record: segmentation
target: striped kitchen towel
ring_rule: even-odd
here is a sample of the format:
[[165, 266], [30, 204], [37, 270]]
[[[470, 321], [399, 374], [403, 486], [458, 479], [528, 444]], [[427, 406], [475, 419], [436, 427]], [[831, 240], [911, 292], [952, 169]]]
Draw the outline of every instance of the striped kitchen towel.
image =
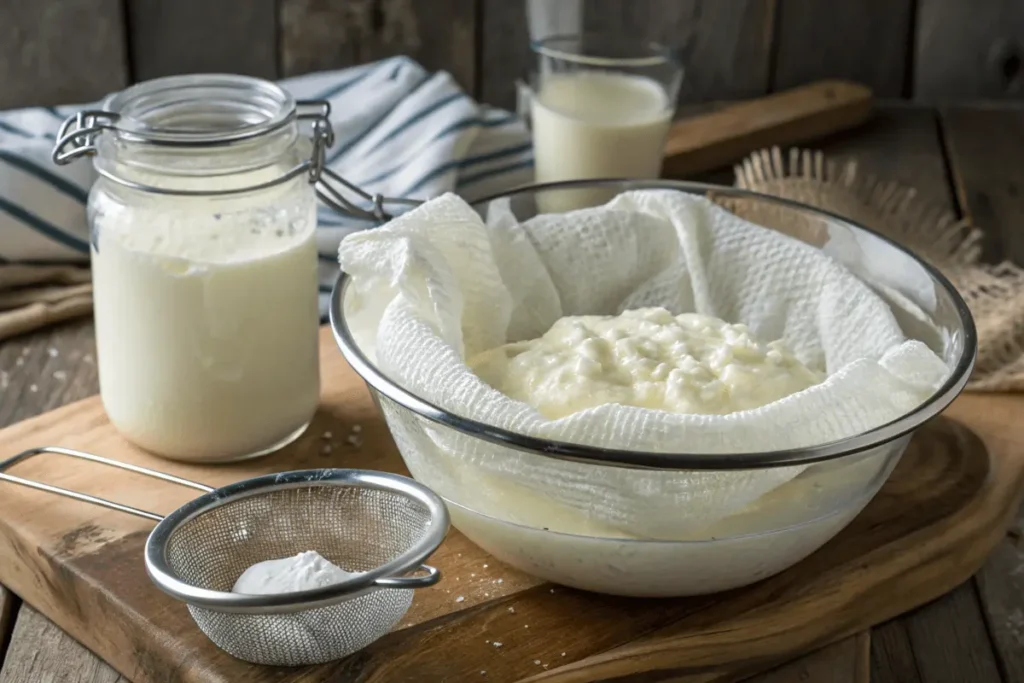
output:
[[[470, 199], [532, 181], [532, 152], [528, 132], [513, 114], [474, 102], [446, 72], [430, 73], [408, 57], [397, 57], [348, 69], [284, 79], [280, 84], [298, 99], [325, 99], [331, 103], [336, 142], [328, 152], [328, 167], [366, 191], [392, 197], [425, 199], [453, 190]], [[61, 106], [0, 112], [0, 262], [85, 262], [88, 258], [88, 234], [84, 205], [95, 174], [87, 161], [57, 168], [50, 160], [50, 154], [60, 122], [84, 106]], [[336, 250], [344, 234], [370, 226], [343, 219], [322, 205], [317, 238], [322, 261], [321, 298], [323, 304], [337, 272]]]

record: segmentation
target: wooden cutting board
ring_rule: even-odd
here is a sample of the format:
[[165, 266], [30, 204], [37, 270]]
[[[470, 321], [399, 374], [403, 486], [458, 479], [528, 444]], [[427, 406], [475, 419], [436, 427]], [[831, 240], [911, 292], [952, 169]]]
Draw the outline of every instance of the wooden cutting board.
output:
[[[213, 647], [195, 627], [184, 606], [154, 589], [145, 575], [141, 551], [150, 526], [146, 521], [0, 482], [0, 580], [136, 683], [200, 682], [205, 683], [422, 682], [478, 680], [574, 683], [588, 681], [705, 683], [736, 680], [886, 620], [943, 594], [970, 576], [1001, 537], [1019, 503], [1024, 482], [1024, 434], [1017, 423], [1024, 408], [1024, 396], [966, 396], [917, 435], [891, 479], [864, 512], [833, 541], [791, 570], [747, 588], [707, 597], [666, 600], [637, 600], [599, 596], [545, 584], [494, 561], [454, 530], [432, 560], [445, 574], [440, 585], [420, 592], [397, 631], [349, 659], [304, 670], [248, 666]], [[266, 459], [233, 466], [206, 467], [175, 464], [150, 457], [124, 442], [107, 422], [98, 398], [84, 400], [0, 431], [0, 461], [35, 445], [57, 445], [78, 448], [217, 485], [269, 471], [324, 466], [405, 470], [363, 384], [346, 365], [326, 329], [321, 338], [324, 387], [321, 410], [308, 433], [285, 451]], [[189, 499], [187, 490], [59, 456], [45, 455], [18, 465], [11, 472], [165, 513]], [[359, 446], [347, 443], [353, 425], [361, 425]]]

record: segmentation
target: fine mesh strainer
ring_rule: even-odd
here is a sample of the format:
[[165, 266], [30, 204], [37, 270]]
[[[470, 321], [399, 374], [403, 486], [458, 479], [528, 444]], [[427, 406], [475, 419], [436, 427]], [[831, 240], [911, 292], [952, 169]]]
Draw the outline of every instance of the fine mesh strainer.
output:
[[[316, 469], [264, 475], [216, 489], [168, 474], [69, 449], [48, 446], [27, 451], [0, 463], [0, 479], [158, 521], [145, 544], [145, 566], [155, 586], [186, 604], [195, 622], [214, 644], [240, 659], [259, 664], [291, 666], [315, 664], [341, 658], [366, 646], [391, 630], [411, 605], [413, 589], [437, 584], [440, 571], [422, 563], [440, 546], [450, 524], [447, 511], [439, 496], [411, 479], [390, 473], [344, 469]], [[151, 512], [5, 473], [8, 468], [40, 453], [54, 453], [115, 467], [199, 490], [205, 493], [164, 517]], [[291, 556], [313, 549], [341, 568], [359, 575], [315, 590], [271, 595], [248, 595], [229, 592], [243, 570], [260, 561]]]

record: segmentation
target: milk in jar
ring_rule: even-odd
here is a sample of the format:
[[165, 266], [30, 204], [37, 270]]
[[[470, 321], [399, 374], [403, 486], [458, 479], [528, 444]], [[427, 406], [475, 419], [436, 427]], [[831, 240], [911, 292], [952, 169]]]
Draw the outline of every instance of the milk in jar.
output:
[[330, 139], [325, 106], [300, 118], [313, 121], [312, 136], [300, 123], [298, 103], [276, 84], [243, 76], [202, 74], [162, 78], [138, 84], [106, 100], [103, 112], [69, 120], [53, 154], [60, 164], [91, 153], [98, 175], [88, 201], [100, 393], [109, 420], [127, 440], [155, 454], [179, 460], [213, 462], [237, 460], [269, 453], [297, 438], [311, 421], [319, 400], [318, 331], [319, 326], [314, 169]]
[[127, 210], [104, 197], [94, 201], [94, 235], [92, 255], [98, 364], [102, 401], [112, 423], [130, 441], [157, 454], [178, 459], [221, 461], [258, 454], [303, 431], [316, 408], [319, 391], [318, 358], [317, 253], [314, 239], [315, 213], [312, 207], [291, 207], [252, 214], [241, 201], [212, 214], [185, 198], [171, 212]]

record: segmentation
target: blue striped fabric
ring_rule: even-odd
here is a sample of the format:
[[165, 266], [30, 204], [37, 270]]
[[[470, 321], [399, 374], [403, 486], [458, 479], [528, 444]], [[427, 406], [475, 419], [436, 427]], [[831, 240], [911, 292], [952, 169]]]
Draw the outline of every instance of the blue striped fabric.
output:
[[[365, 190], [393, 197], [425, 199], [453, 190], [471, 199], [532, 181], [532, 152], [527, 131], [516, 117], [507, 112], [475, 103], [446, 72], [429, 73], [408, 57], [397, 57], [349, 69], [313, 74], [284, 80], [280, 83], [298, 99], [326, 99], [331, 103], [336, 142], [328, 155], [329, 167]], [[83, 105], [24, 109], [0, 112], [0, 261], [83, 261], [88, 259], [88, 233], [85, 217], [85, 203], [94, 175], [87, 161], [57, 168], [50, 160], [50, 153], [59, 124]], [[344, 218], [322, 206], [317, 237], [321, 257], [324, 290], [336, 275], [336, 248], [345, 234], [372, 226]]]

